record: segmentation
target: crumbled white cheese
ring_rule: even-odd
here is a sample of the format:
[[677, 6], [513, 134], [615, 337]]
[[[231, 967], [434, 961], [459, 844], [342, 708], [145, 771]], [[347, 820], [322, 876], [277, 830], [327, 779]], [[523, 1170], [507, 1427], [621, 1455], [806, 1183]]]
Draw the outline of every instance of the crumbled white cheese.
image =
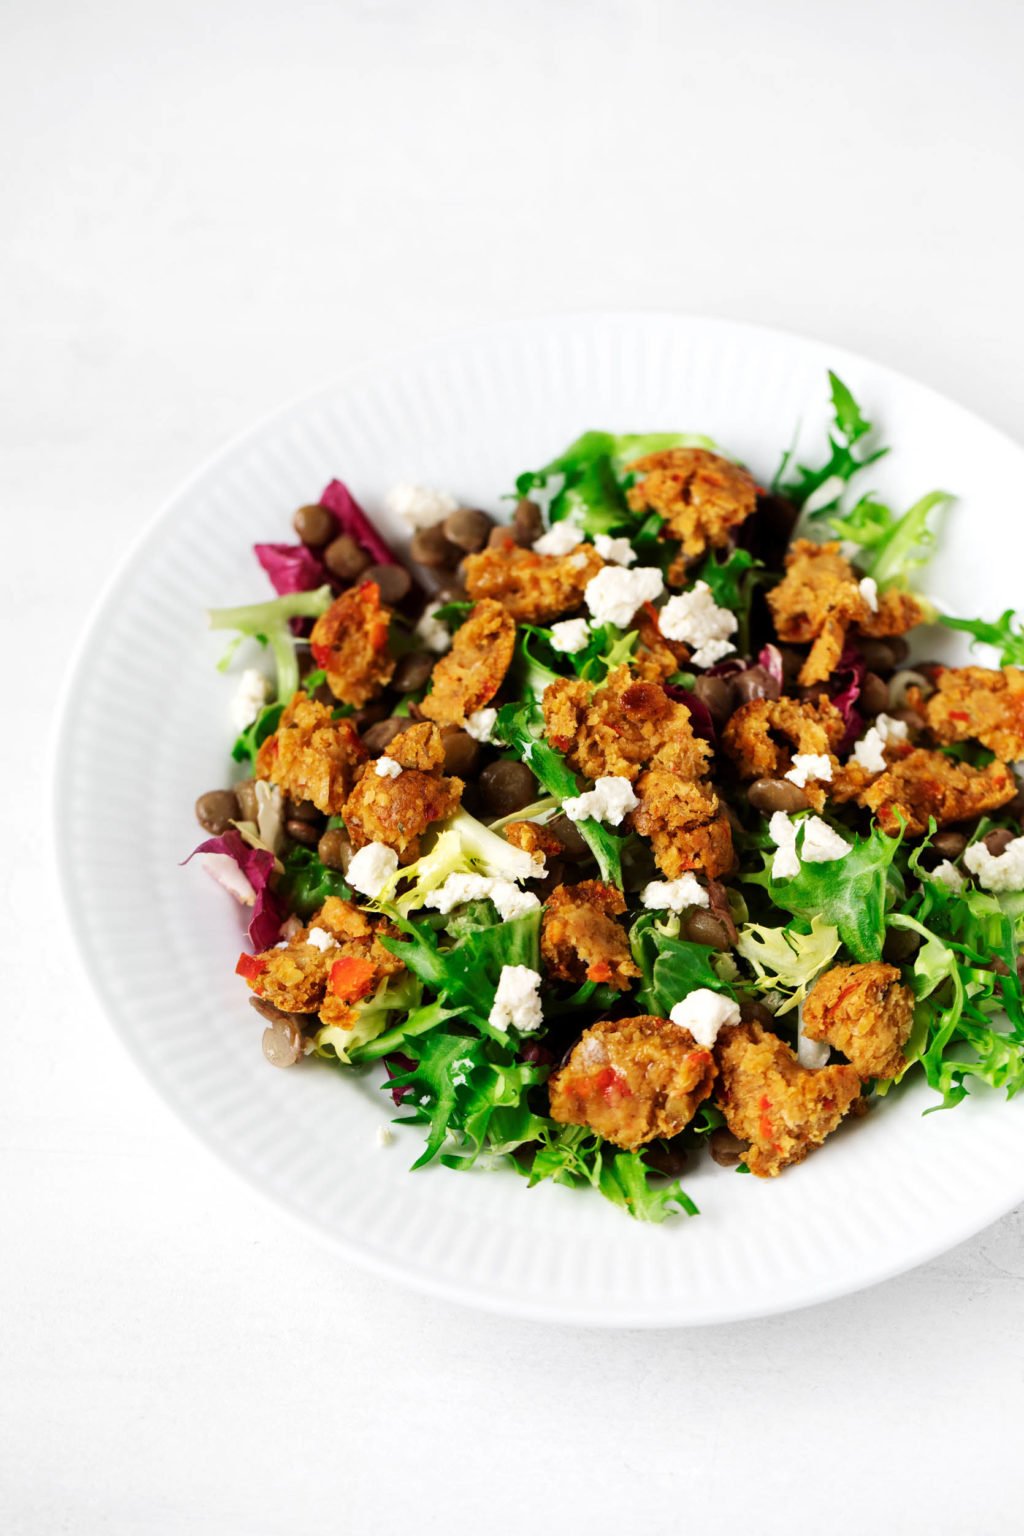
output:
[[877, 613], [879, 609], [877, 582], [871, 577], [863, 577], [858, 584], [860, 593], [872, 613]]
[[268, 679], [256, 668], [247, 668], [242, 673], [235, 693], [230, 703], [229, 710], [231, 722], [238, 731], [243, 731], [254, 722], [263, 706], [267, 703], [270, 693], [270, 685]]
[[[773, 879], [794, 878], [800, 873], [801, 858], [812, 863], [832, 862], [845, 856], [853, 847], [820, 818], [813, 816], [796, 823], [783, 811], [773, 813], [769, 823], [769, 834], [778, 850], [773, 859], [771, 874]], [[803, 840], [799, 856], [796, 847], [797, 833], [802, 825]]]
[[336, 941], [330, 933], [319, 927], [314, 927], [309, 930], [306, 941], [322, 953], [336, 946]]
[[487, 899], [491, 900], [503, 921], [511, 921], [540, 906], [539, 898], [533, 893], [521, 891], [513, 881], [474, 874], [456, 874], [448, 875], [444, 883], [429, 894], [425, 901], [425, 906], [446, 915], [456, 906], [470, 901]]
[[698, 667], [709, 667], [736, 648], [728, 638], [738, 628], [738, 620], [731, 611], [716, 604], [707, 583], [699, 580], [691, 589], [670, 598], [659, 614], [659, 629], [667, 639], [687, 644], [692, 650], [692, 660]]
[[459, 502], [447, 492], [414, 483], [403, 482], [393, 487], [386, 498], [386, 505], [391, 512], [402, 519], [410, 528], [417, 529], [435, 525], [459, 508]]
[[598, 777], [592, 790], [563, 801], [562, 810], [569, 819], [575, 822], [593, 818], [617, 827], [626, 814], [638, 806], [639, 802], [628, 779], [617, 774]]
[[205, 852], [200, 857], [201, 865], [211, 877], [234, 897], [240, 904], [251, 907], [255, 904], [256, 895], [254, 887], [233, 858], [226, 854], [214, 852]]
[[519, 965], [506, 966], [502, 968], [493, 1006], [489, 1014], [489, 1024], [502, 1031], [513, 1025], [520, 1033], [531, 1033], [540, 1028], [543, 1019], [540, 995], [541, 978], [538, 972], [528, 967]]
[[773, 879], [795, 878], [800, 872], [800, 861], [796, 851], [797, 824], [783, 811], [777, 811], [771, 817], [769, 823], [769, 834], [778, 850], [773, 859], [771, 873]]
[[796, 753], [793, 757], [793, 766], [783, 777], [801, 789], [805, 787], [810, 779], [826, 782], [832, 781], [832, 770], [830, 758], [826, 754]]
[[965, 887], [965, 881], [963, 875], [951, 861], [947, 859], [942, 861], [931, 871], [930, 878], [934, 881], [942, 884], [955, 894], [962, 892]]
[[672, 1008], [669, 1015], [670, 1021], [688, 1030], [698, 1044], [709, 1050], [713, 1046], [721, 1027], [740, 1023], [740, 1007], [731, 999], [708, 988], [698, 988], [690, 993]]
[[709, 894], [692, 873], [685, 873], [676, 880], [650, 882], [641, 890], [640, 901], [646, 909], [679, 912], [688, 907], [709, 907]]
[[652, 567], [643, 567], [633, 570], [627, 570], [619, 566], [611, 565], [602, 568], [585, 586], [585, 599], [594, 621], [600, 624], [607, 623], [626, 630], [638, 608], [647, 602], [654, 602], [665, 591], [661, 572]]
[[977, 878], [981, 886], [991, 891], [1024, 891], [1024, 836], [1012, 840], [1001, 854], [993, 855], [982, 841], [972, 844], [963, 855], [964, 864]]
[[905, 721], [894, 718], [884, 712], [877, 715], [874, 725], [882, 740], [886, 745], [908, 741], [908, 727]]
[[586, 646], [590, 638], [590, 626], [584, 618], [560, 621], [551, 626], [551, 643], [554, 650], [566, 654], [575, 654]]
[[427, 649], [441, 655], [450, 648], [452, 641], [451, 633], [445, 624], [434, 616], [444, 604], [438, 602], [432, 602], [427, 605], [415, 628], [415, 635]]
[[584, 540], [583, 531], [570, 517], [554, 524], [548, 531], [535, 541], [533, 547], [534, 551], [543, 555], [556, 556], [564, 556], [576, 549]]
[[383, 754], [375, 763], [375, 772], [378, 777], [396, 779], [403, 771], [402, 765], [392, 758]]
[[887, 765], [884, 755], [884, 740], [878, 729], [873, 725], [854, 746], [852, 760], [869, 773], [880, 773], [886, 771]]
[[376, 1130], [376, 1141], [378, 1146], [382, 1148], [389, 1146], [394, 1141], [394, 1133], [390, 1125], [386, 1123], [381, 1123]]
[[625, 537], [614, 538], [606, 534], [597, 534], [594, 539], [594, 546], [597, 552], [606, 562], [625, 567], [631, 566], [636, 561], [636, 553], [629, 539]]
[[464, 729], [475, 740], [485, 743], [492, 741], [494, 728], [497, 720], [497, 708], [488, 707], [479, 709], [470, 713], [466, 720]]
[[398, 853], [381, 842], [372, 842], [355, 852], [349, 864], [345, 877], [351, 887], [371, 898], [376, 898], [394, 875], [398, 867]]
[[813, 1070], [818, 1070], [827, 1064], [830, 1054], [830, 1044], [826, 1041], [811, 1040], [803, 1031], [802, 1009], [798, 1014], [796, 1054], [798, 1062], [801, 1066]]
[[842, 858], [851, 851], [852, 845], [843, 838], [820, 817], [812, 816], [805, 821], [803, 841], [801, 847], [801, 856], [805, 861], [815, 863], [832, 862]]

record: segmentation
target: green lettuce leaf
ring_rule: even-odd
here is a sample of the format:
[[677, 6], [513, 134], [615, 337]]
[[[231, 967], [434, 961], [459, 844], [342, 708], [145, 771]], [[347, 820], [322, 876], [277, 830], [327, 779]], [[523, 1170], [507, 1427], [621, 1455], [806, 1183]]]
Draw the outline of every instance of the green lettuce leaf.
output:
[[803, 862], [798, 876], [779, 880], [770, 877], [774, 852], [763, 852], [764, 866], [761, 872], [740, 877], [748, 883], [764, 887], [775, 906], [810, 923], [816, 916], [838, 931], [843, 942], [856, 960], [866, 962], [879, 959], [885, 939], [885, 917], [890, 898], [890, 873], [900, 839], [890, 838], [877, 825], [865, 838], [847, 832], [843, 834], [853, 845], [846, 857], [826, 863]]
[[814, 980], [835, 956], [840, 946], [840, 935], [837, 927], [823, 921], [819, 913], [811, 918], [809, 931], [792, 923], [776, 928], [749, 923], [740, 927], [736, 950], [753, 968], [757, 976], [757, 988], [762, 991], [780, 991], [787, 994], [787, 1001], [777, 1010], [781, 1016], [802, 1002]]
[[953, 498], [943, 491], [933, 491], [923, 497], [901, 516], [897, 516], [890, 508], [875, 500], [865, 499], [855, 505], [848, 513], [835, 515], [829, 519], [829, 527], [840, 538], [859, 545], [857, 564], [877, 582], [879, 590], [908, 588], [910, 575], [926, 563], [934, 551], [938, 536], [928, 524], [932, 511], [949, 506]]
[[643, 975], [636, 996], [639, 1007], [654, 1016], [667, 1017], [672, 1007], [694, 990], [707, 988], [730, 997], [735, 996], [730, 983], [721, 977], [713, 967], [714, 950], [679, 938], [680, 920], [678, 916], [666, 918], [662, 913], [649, 912], [637, 917], [630, 930], [630, 945], [634, 960]]
[[279, 702], [287, 702], [299, 687], [299, 672], [295, 637], [290, 630], [290, 619], [299, 617], [316, 618], [326, 611], [332, 600], [330, 587], [325, 585], [315, 590], [290, 593], [261, 603], [209, 611], [209, 626], [216, 630], [232, 630], [242, 637], [251, 637], [269, 646], [275, 661], [277, 677], [276, 697]]
[[[538, 704], [528, 701], [506, 705], [499, 711], [495, 733], [529, 767], [544, 789], [560, 803], [580, 793], [576, 777], [562, 754], [542, 738], [543, 716]], [[621, 854], [624, 839], [600, 821], [590, 818], [576, 824], [597, 859], [602, 880], [622, 888]]]
[[794, 449], [784, 455], [771, 489], [799, 507], [803, 507], [815, 496], [817, 502], [814, 515], [819, 515], [836, 506], [845, 487], [856, 474], [885, 455], [889, 450], [883, 447], [869, 453], [864, 451], [863, 440], [872, 432], [872, 424], [865, 418], [852, 394], [842, 381], [830, 370], [829, 379], [834, 417], [833, 426], [828, 435], [828, 457], [817, 469], [794, 463]]
[[1000, 666], [1024, 666], [1024, 628], [1014, 609], [1006, 609], [994, 623], [980, 620], [960, 619], [942, 615], [939, 620], [943, 625], [953, 630], [964, 632], [972, 636], [972, 645], [985, 644], [992, 646], [1000, 653], [999, 662]]

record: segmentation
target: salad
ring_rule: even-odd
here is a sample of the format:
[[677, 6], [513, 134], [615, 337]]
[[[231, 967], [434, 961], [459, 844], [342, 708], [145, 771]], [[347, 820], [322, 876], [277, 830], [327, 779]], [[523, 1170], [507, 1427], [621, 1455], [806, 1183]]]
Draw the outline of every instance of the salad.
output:
[[[587, 432], [549, 464], [520, 475], [507, 521], [422, 486], [397, 486], [390, 503], [410, 532], [403, 563], [339, 480], [294, 515], [297, 541], [254, 546], [277, 596], [210, 615], [214, 627], [234, 635], [222, 666], [241, 672], [233, 705], [237, 783], [199, 796], [200, 861], [246, 911], [248, 942], [235, 967], [263, 1024], [263, 1051], [270, 1064], [375, 1075], [401, 1135], [418, 1134], [416, 1162], [463, 1170], [509, 1164], [527, 1179], [593, 1188], [641, 1220], [697, 1213], [678, 1178], [698, 1155], [759, 1178], [775, 1177], [868, 1112], [910, 1075], [924, 1076], [939, 1108], [957, 1105], [977, 1082], [1015, 1094], [1024, 1082], [1024, 1021], [1018, 951], [1024, 925], [1024, 799], [1012, 765], [1024, 758], [1024, 631], [1011, 610], [992, 623], [939, 616], [917, 584], [951, 497], [935, 490], [901, 513], [864, 488], [884, 449], [844, 383], [830, 374], [833, 427], [813, 465], [786, 453], [770, 486], [703, 436]], [[908, 634], [937, 620], [996, 649], [994, 668], [909, 660]]]

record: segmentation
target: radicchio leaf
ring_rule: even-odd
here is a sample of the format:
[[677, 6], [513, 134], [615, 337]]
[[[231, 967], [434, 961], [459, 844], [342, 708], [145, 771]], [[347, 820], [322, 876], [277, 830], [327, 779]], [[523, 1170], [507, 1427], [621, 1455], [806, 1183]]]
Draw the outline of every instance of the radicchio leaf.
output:
[[338, 523], [340, 532], [347, 534], [367, 553], [375, 564], [398, 564], [397, 559], [345, 485], [338, 480], [331, 480], [320, 497], [320, 504], [332, 512]]
[[[276, 861], [269, 851], [252, 848], [234, 828], [201, 843], [183, 863], [187, 864], [195, 855], [204, 854], [225, 857], [233, 861], [248, 887], [231, 885], [226, 887], [244, 905], [252, 905], [252, 911], [247, 932], [255, 952], [263, 951], [277, 942], [284, 914], [268, 883]], [[219, 883], [225, 884], [213, 866], [206, 865], [204, 860], [204, 866]]]
[[302, 543], [296, 545], [268, 543], [253, 545], [254, 553], [270, 580], [276, 592], [280, 595], [316, 589], [328, 579], [324, 566], [318, 557]]
[[766, 644], [759, 653], [756, 663], [775, 680], [779, 687], [780, 693], [784, 684], [784, 676], [782, 654], [774, 644]]
[[837, 750], [840, 756], [850, 752], [864, 729], [864, 718], [855, 706], [860, 695], [866, 668], [864, 659], [854, 646], [846, 645], [831, 679], [832, 688], [831, 701], [842, 715], [846, 725], [846, 730]]
[[706, 705], [694, 694], [677, 684], [663, 683], [663, 690], [674, 701], [684, 704], [690, 713], [692, 730], [695, 736], [706, 740], [715, 751], [717, 747], [717, 737], [714, 722]]

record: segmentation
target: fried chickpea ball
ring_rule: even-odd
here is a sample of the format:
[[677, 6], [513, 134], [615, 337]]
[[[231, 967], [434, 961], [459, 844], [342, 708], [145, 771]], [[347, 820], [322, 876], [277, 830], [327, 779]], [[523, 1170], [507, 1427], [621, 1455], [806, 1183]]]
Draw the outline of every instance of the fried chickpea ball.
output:
[[664, 519], [663, 536], [681, 541], [683, 554], [693, 559], [710, 547], [723, 547], [728, 543], [732, 530], [744, 522], [756, 509], [757, 483], [743, 467], [717, 454], [704, 449], [679, 447], [643, 457], [628, 466], [630, 471], [643, 477], [626, 492], [629, 505], [636, 512], [654, 511]]
[[381, 603], [379, 586], [374, 581], [367, 581], [342, 593], [315, 622], [310, 638], [311, 653], [316, 664], [324, 670], [328, 688], [342, 702], [359, 708], [382, 690], [394, 674], [396, 659], [389, 652], [388, 641], [391, 610]]
[[549, 1084], [551, 1118], [560, 1123], [586, 1126], [618, 1146], [631, 1151], [659, 1137], [672, 1137], [684, 1128], [711, 1092], [716, 1072], [712, 1053], [696, 1043], [689, 1031], [663, 1018], [645, 1015], [627, 1019], [599, 1021], [585, 1031], [563, 1067], [552, 1075]]
[[437, 662], [434, 668], [431, 690], [420, 706], [423, 715], [441, 725], [463, 725], [470, 714], [489, 702], [498, 691], [511, 663], [515, 645], [516, 626], [514, 618], [498, 601], [487, 599], [476, 604], [472, 612], [455, 633], [450, 651]]
[[898, 968], [879, 962], [835, 967], [821, 975], [809, 992], [802, 1011], [802, 1029], [810, 1039], [827, 1042], [845, 1055], [862, 1079], [888, 1079], [898, 1076], [907, 1065], [903, 1052], [912, 1024], [914, 999], [912, 991], [901, 983]]
[[352, 788], [357, 771], [368, 755], [350, 719], [333, 720], [329, 708], [297, 692], [284, 711], [277, 730], [262, 743], [257, 754], [256, 776], [276, 784], [295, 801], [308, 800], [327, 816], [340, 813]]
[[801, 1161], [835, 1129], [860, 1095], [861, 1082], [853, 1066], [831, 1065], [816, 1070], [803, 1067], [787, 1044], [758, 1023], [742, 1023], [721, 1029], [714, 1050], [719, 1074], [715, 1100], [734, 1136], [750, 1145], [744, 1159], [751, 1172], [760, 1177], [774, 1177], [785, 1168]]
[[548, 897], [541, 927], [541, 955], [548, 973], [559, 979], [579, 983], [590, 981], [608, 984], [621, 991], [629, 990], [631, 981], [642, 974], [633, 960], [625, 931], [614, 919], [626, 912], [626, 903], [620, 891], [599, 881], [587, 880], [572, 886], [558, 885]]

